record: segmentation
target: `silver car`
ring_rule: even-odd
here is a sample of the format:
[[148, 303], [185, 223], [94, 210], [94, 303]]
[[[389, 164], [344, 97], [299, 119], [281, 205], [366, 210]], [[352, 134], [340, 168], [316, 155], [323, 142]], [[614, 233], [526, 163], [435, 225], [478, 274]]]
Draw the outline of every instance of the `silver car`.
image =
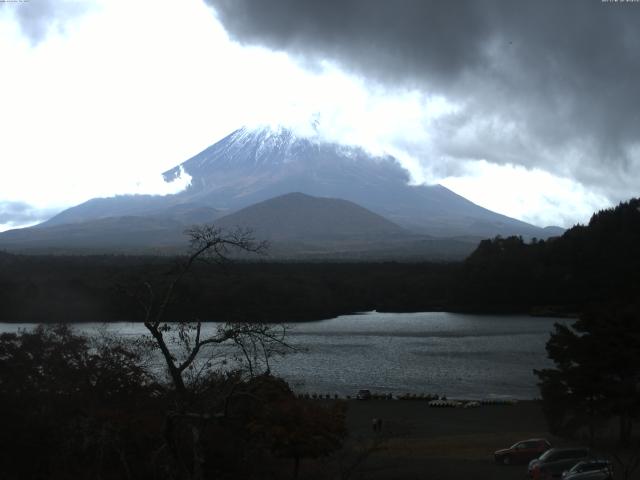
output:
[[567, 471], [563, 472], [562, 477], [563, 480], [609, 480], [613, 479], [613, 469], [611, 463], [606, 460], [589, 460], [580, 462]]
[[570, 448], [553, 448], [545, 452], [538, 458], [533, 460], [529, 463], [528, 472], [530, 477], [534, 480], [546, 480], [554, 477], [559, 478], [564, 471], [568, 470], [581, 461], [585, 461], [594, 457], [588, 448], [584, 447], [572, 447]]

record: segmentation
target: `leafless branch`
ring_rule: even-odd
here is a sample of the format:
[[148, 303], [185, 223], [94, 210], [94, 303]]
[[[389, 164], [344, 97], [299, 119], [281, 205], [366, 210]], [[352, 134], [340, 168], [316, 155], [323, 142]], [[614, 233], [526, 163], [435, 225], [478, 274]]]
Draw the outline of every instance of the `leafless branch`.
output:
[[[259, 254], [265, 253], [268, 246], [266, 242], [257, 242], [249, 229], [240, 228], [230, 231], [225, 231], [213, 225], [203, 225], [190, 228], [185, 232], [189, 238], [189, 254], [179, 263], [171, 274], [172, 277], [159, 296], [149, 282], [144, 283], [146, 293], [138, 298], [144, 315], [144, 323], [162, 354], [177, 392], [186, 392], [183, 375], [186, 370], [191, 368], [204, 347], [210, 345], [221, 345], [228, 342], [239, 347], [245, 356], [251, 375], [260, 355], [268, 369], [270, 356], [279, 353], [289, 348], [284, 339], [284, 329], [279, 334], [272, 326], [256, 324], [227, 324], [213, 335], [203, 338], [202, 325], [199, 320], [179, 320], [174, 326], [165, 319], [167, 309], [173, 299], [175, 288], [190, 271], [195, 263], [200, 260], [207, 260], [222, 264], [228, 262], [230, 256], [236, 252]], [[184, 355], [179, 362], [169, 347], [165, 332], [176, 332]]]

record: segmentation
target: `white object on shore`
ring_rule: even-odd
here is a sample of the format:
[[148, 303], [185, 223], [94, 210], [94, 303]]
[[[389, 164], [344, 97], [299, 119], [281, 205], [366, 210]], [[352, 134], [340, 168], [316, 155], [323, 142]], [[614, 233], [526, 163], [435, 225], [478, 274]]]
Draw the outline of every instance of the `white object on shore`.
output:
[[518, 400], [514, 399], [501, 399], [496, 398], [492, 399], [485, 399], [481, 401], [482, 404], [487, 405], [514, 405], [518, 403]]
[[457, 401], [451, 400], [433, 400], [428, 403], [429, 408], [430, 407], [439, 408], [454, 408], [462, 406], [462, 403]]

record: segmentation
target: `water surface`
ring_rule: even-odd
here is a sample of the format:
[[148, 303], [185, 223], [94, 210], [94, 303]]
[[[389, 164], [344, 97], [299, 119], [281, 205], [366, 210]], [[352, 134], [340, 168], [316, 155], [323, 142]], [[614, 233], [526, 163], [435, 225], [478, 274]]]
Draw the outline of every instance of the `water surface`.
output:
[[[538, 317], [503, 315], [475, 315], [438, 312], [416, 313], [386, 313], [371, 312], [358, 315], [346, 315], [323, 321], [287, 324], [289, 342], [300, 350], [273, 361], [271, 370], [285, 378], [296, 391], [352, 395], [361, 388], [388, 393], [427, 393], [444, 394], [451, 398], [510, 398], [527, 399], [540, 397], [533, 370], [552, 366], [546, 356], [545, 345], [555, 322], [568, 323], [572, 320]], [[116, 323], [105, 325], [86, 322], [75, 327], [88, 334], [103, 330], [131, 338], [147, 333], [141, 323]], [[0, 324], [0, 331], [14, 331], [34, 325]]]

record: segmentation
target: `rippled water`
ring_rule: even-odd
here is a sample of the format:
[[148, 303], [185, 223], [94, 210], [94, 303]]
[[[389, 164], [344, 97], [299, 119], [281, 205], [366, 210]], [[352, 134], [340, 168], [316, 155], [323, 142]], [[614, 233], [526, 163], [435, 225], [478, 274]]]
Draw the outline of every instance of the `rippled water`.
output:
[[[569, 320], [522, 316], [467, 315], [439, 312], [417, 313], [384, 313], [371, 312], [358, 315], [347, 315], [323, 321], [289, 325], [289, 341], [300, 350], [276, 360], [271, 367], [275, 374], [282, 375], [296, 391], [352, 395], [360, 388], [389, 393], [443, 393], [451, 398], [511, 398], [526, 399], [539, 397], [533, 370], [552, 365], [546, 357], [545, 345], [555, 322], [569, 324]], [[145, 333], [143, 325], [136, 323], [119, 323], [106, 325], [88, 323], [77, 327], [88, 334], [101, 328], [130, 338]], [[14, 331], [32, 325], [0, 324], [0, 331]]]

